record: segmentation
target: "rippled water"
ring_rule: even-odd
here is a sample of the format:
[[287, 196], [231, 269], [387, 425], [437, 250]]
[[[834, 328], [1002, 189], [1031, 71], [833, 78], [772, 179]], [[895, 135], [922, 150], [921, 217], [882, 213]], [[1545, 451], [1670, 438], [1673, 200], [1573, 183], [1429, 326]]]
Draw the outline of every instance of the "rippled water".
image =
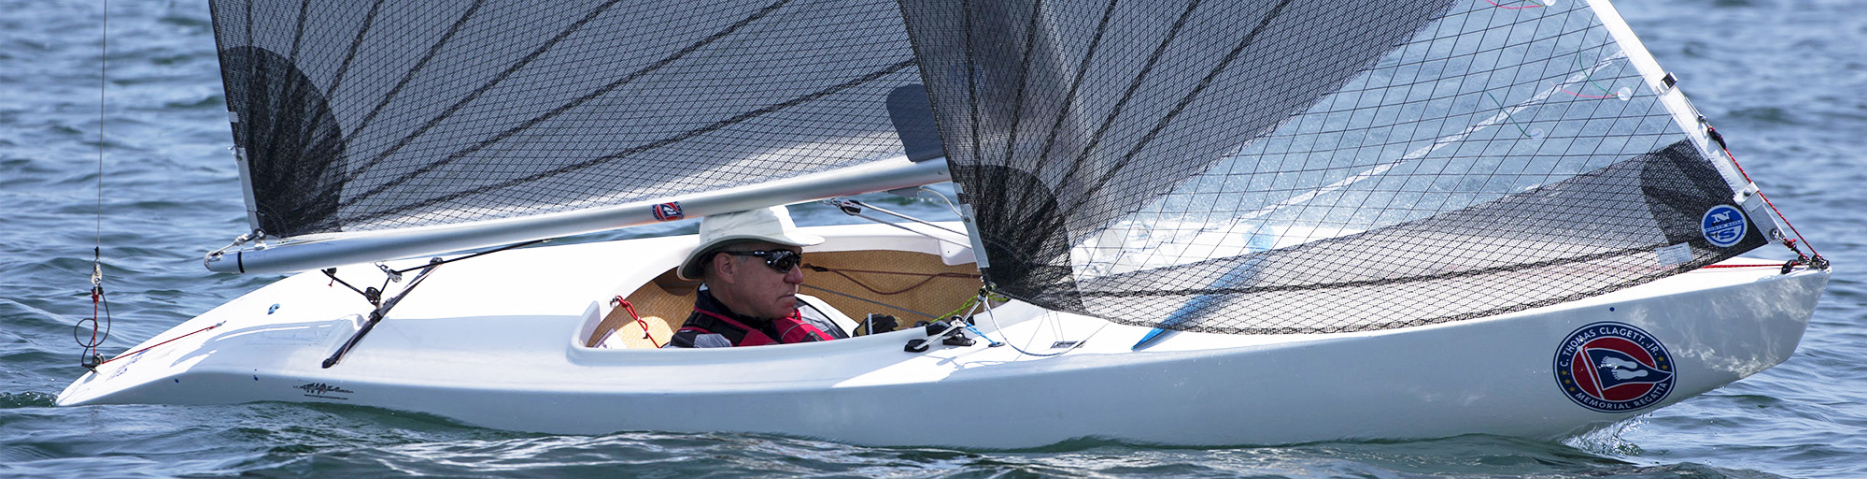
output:
[[[417, 473], [450, 476], [633, 476], [656, 477], [792, 475], [934, 477], [1867, 477], [1867, 340], [1860, 325], [1867, 312], [1861, 278], [1867, 174], [1858, 145], [1867, 131], [1867, 6], [1855, 0], [1627, 0], [1618, 6], [1648, 46], [1727, 137], [1744, 167], [1838, 270], [1796, 356], [1773, 370], [1605, 431], [1559, 443], [1476, 436], [1429, 441], [1315, 444], [1291, 447], [1159, 448], [1104, 442], [1071, 442], [1023, 452], [863, 447], [771, 436], [631, 433], [600, 436], [535, 435], [466, 427], [430, 416], [333, 405], [51, 407], [54, 395], [81, 372], [72, 324], [92, 315], [87, 290], [94, 245], [101, 243], [115, 324], [104, 350], [112, 354], [277, 277], [212, 275], [202, 269], [199, 255], [230, 240], [245, 224], [205, 2], [118, 1], [109, 13], [109, 83], [100, 112], [99, 81], [103, 7], [95, 1], [0, 0], [0, 475], [45, 476], [293, 475], [368, 476]], [[845, 222], [824, 209], [805, 208], [801, 223]], [[98, 174], [100, 129], [104, 144], [102, 194]], [[692, 230], [689, 224], [645, 233]]]

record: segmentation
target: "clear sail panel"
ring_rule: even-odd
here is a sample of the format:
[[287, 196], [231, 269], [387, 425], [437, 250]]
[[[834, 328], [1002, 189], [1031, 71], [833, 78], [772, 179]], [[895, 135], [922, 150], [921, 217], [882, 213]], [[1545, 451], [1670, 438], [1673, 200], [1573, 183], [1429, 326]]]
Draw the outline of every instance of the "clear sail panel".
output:
[[979, 213], [989, 279], [1018, 298], [1116, 321], [1172, 329], [1243, 333], [1296, 333], [1379, 329], [1475, 318], [1605, 293], [1709, 264], [1763, 244], [1753, 224], [1741, 241], [1715, 245], [1701, 231], [1707, 211], [1732, 201], [1732, 190], [1637, 70], [1630, 55], [1586, 1], [1427, 0], [1361, 3], [1292, 0], [1274, 2], [1053, 5], [1047, 2], [995, 2], [990, 7], [950, 8], [920, 20], [908, 9], [916, 50], [929, 70], [972, 72], [928, 79], [957, 178]]
[[[1206, 243], [1223, 230], [1234, 244], [1241, 239], [1281, 248], [1423, 219], [1524, 192], [1644, 154], [1686, 138], [1596, 17], [1585, 7], [1556, 12], [1537, 2], [1493, 6], [1481, 0], [1469, 10], [1450, 13], [1306, 111], [1290, 117], [1270, 133], [1242, 144], [1236, 155], [1221, 159], [1076, 251], [1080, 279], [1133, 269], [1148, 262], [1181, 264], [1226, 256], [1220, 249], [1213, 256], [1132, 254], [1097, 246], [1111, 238], [1157, 237], [1164, 228], [1185, 236], [1181, 223], [1195, 221]], [[1458, 29], [1477, 25], [1487, 34], [1477, 40], [1459, 41]], [[1473, 72], [1480, 65], [1508, 65], [1512, 67]], [[1125, 257], [1148, 257], [1140, 263]]]

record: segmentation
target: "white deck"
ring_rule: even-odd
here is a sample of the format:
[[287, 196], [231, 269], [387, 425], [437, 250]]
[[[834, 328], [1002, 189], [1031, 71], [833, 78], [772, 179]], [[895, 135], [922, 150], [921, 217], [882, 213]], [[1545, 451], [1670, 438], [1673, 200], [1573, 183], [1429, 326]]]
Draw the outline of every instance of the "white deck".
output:
[[[822, 438], [860, 444], [1031, 447], [1086, 436], [1165, 444], [1276, 444], [1345, 439], [1440, 437], [1476, 433], [1549, 438], [1598, 427], [1635, 414], [1594, 412], [1572, 403], [1557, 386], [1550, 363], [1560, 342], [1581, 325], [1608, 320], [1634, 325], [1656, 336], [1675, 357], [1677, 384], [1663, 404], [1677, 402], [1773, 366], [1792, 354], [1829, 275], [1823, 270], [1780, 275], [1774, 268], [1713, 269], [1690, 273], [1595, 298], [1484, 319], [1412, 328], [1353, 333], [1257, 336], [1175, 333], [1140, 352], [1128, 350], [1148, 330], [1017, 304], [1004, 305], [978, 324], [990, 337], [1046, 354], [1055, 340], [1087, 340], [1083, 347], [1058, 357], [1034, 357], [1007, 347], [935, 347], [927, 353], [904, 353], [903, 344], [925, 334], [912, 330], [824, 343], [704, 350], [613, 350], [582, 347], [610, 296], [628, 293], [677, 263], [694, 244], [692, 236], [522, 249], [443, 266], [339, 363], [327, 370], [319, 364], [354, 332], [370, 305], [317, 272], [294, 276], [222, 306], [149, 341], [150, 345], [222, 322], [222, 326], [102, 366], [60, 394], [60, 405], [123, 403], [225, 404], [258, 401], [334, 402], [430, 413], [485, 427], [540, 432], [597, 434], [623, 430], [763, 432]], [[939, 253], [939, 242], [872, 224], [812, 230], [831, 239], [816, 251], [890, 249]], [[376, 285], [382, 278], [370, 265], [339, 269], [353, 285]]]

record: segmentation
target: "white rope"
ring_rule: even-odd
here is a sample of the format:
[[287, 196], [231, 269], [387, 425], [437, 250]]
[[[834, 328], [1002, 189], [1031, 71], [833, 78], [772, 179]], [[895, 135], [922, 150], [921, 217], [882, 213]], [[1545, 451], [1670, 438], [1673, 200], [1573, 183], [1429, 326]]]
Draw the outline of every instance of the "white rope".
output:
[[[1109, 325], [1111, 323], [1105, 321], [1101, 326], [1062, 351], [1051, 353], [1034, 353], [1021, 348], [1012, 342], [1002, 326], [997, 321], [989, 304], [990, 298], [984, 295], [980, 295], [978, 303], [966, 317], [971, 317], [978, 312], [980, 308], [984, 308], [986, 317], [993, 323], [994, 330], [1007, 337], [1003, 343], [1024, 355], [1038, 357], [1049, 357], [1062, 355], [1080, 348]], [[1046, 310], [1046, 315], [1054, 315], [1054, 311]], [[1032, 336], [1026, 341], [1035, 340], [1035, 329]], [[1060, 332], [1056, 337], [1061, 340]]]

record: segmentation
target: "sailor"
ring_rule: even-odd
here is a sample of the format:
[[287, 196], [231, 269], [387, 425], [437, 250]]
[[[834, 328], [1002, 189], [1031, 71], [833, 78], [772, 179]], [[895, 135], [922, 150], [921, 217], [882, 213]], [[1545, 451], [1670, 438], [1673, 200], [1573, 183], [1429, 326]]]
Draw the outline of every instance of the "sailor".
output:
[[700, 245], [689, 255], [676, 272], [681, 279], [703, 281], [691, 313], [666, 347], [714, 347], [749, 346], [835, 340], [850, 337], [832, 318], [835, 310], [816, 298], [797, 293], [803, 281], [802, 248], [823, 242], [821, 237], [798, 232], [784, 205], [708, 216], [700, 222]]

